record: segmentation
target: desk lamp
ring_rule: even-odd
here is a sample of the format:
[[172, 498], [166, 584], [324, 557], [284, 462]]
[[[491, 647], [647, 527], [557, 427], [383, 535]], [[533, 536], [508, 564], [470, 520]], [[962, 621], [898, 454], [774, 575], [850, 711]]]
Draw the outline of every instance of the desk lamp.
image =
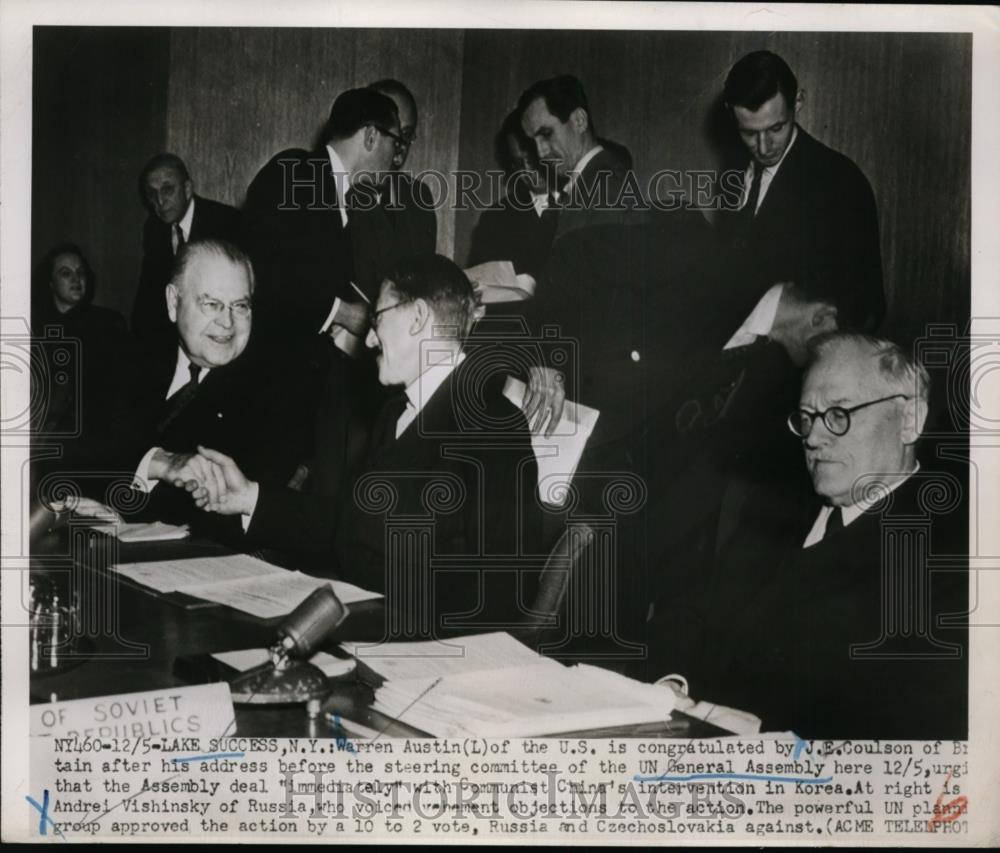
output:
[[242, 674], [230, 683], [233, 702], [237, 704], [294, 704], [303, 702], [318, 706], [318, 701], [326, 696], [330, 689], [327, 678], [321, 670], [307, 660], [313, 653], [346, 618], [348, 611], [329, 586], [324, 585], [313, 591], [284, 621], [278, 628], [278, 639], [269, 649], [269, 661]]

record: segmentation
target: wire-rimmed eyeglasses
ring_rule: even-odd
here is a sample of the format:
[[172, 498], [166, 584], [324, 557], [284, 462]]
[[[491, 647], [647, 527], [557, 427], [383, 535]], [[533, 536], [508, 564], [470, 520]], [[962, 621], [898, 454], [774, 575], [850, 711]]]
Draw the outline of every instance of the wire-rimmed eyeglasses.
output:
[[851, 424], [851, 415], [855, 412], [876, 404], [899, 398], [910, 399], [909, 395], [895, 394], [849, 407], [834, 406], [820, 412], [799, 409], [789, 414], [787, 421], [788, 426], [792, 433], [801, 438], [806, 438], [810, 433], [816, 419], [821, 419], [829, 432], [836, 436], [843, 436], [849, 431]]

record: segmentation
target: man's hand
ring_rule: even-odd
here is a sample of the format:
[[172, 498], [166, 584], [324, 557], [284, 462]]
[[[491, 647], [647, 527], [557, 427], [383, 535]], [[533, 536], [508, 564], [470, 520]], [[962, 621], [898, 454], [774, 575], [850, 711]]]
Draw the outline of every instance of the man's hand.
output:
[[522, 404], [522, 409], [532, 432], [538, 435], [546, 423], [545, 437], [550, 438], [562, 416], [565, 400], [564, 379], [562, 373], [553, 368], [534, 366], [529, 369], [529, 385]]
[[342, 326], [356, 336], [364, 337], [368, 329], [368, 304], [361, 302], [348, 302], [342, 299], [337, 307], [337, 311], [333, 318], [333, 324], [331, 328], [331, 335], [336, 326]]
[[213, 502], [218, 502], [226, 490], [226, 483], [220, 471], [207, 460], [197, 454], [185, 453], [174, 453], [158, 449], [151, 458], [149, 466], [149, 477], [171, 483], [180, 488], [185, 488], [189, 482], [196, 482], [202, 487]]
[[224, 515], [252, 514], [257, 502], [258, 484], [247, 479], [233, 459], [217, 451], [199, 446], [199, 458], [213, 469], [214, 475], [222, 480], [225, 489], [213, 500], [212, 491], [194, 479], [186, 483], [187, 490], [191, 493], [195, 503], [199, 508]]

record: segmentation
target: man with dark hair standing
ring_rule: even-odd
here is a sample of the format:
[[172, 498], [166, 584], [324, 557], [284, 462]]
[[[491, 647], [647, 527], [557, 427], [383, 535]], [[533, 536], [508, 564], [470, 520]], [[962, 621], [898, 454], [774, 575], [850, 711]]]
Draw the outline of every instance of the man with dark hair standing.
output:
[[720, 221], [727, 240], [735, 250], [738, 265], [758, 280], [763, 291], [775, 284], [820, 271], [836, 274], [845, 284], [844, 298], [853, 304], [864, 329], [875, 330], [885, 312], [878, 219], [874, 196], [867, 178], [851, 160], [814, 139], [795, 122], [806, 98], [789, 66], [778, 56], [768, 51], [756, 51], [740, 59], [729, 72], [724, 86], [724, 99], [749, 158], [741, 180], [724, 179], [726, 207], [730, 210]]
[[[475, 315], [476, 298], [466, 275], [449, 259], [435, 255], [411, 259], [382, 284], [366, 342], [376, 352], [379, 383], [396, 389], [373, 426], [364, 460], [336, 495], [318, 496], [271, 488], [249, 481], [229, 458], [204, 447], [202, 458], [216, 465], [228, 493], [214, 501], [206, 489], [190, 484], [197, 503], [209, 510], [243, 516], [248, 539], [256, 544], [331, 555], [323, 564], [353, 582], [386, 592], [390, 612], [406, 614], [395, 621], [405, 634], [423, 636], [508, 627], [519, 618], [517, 573], [520, 557], [539, 554], [540, 520], [535, 499], [537, 468], [525, 420], [490, 382], [483, 386], [484, 365], [495, 368], [495, 352], [465, 352], [465, 342]], [[435, 569], [427, 562], [429, 557], [445, 557], [453, 566]]]
[[334, 102], [324, 133], [324, 145], [317, 151], [290, 149], [273, 156], [249, 185], [244, 213], [246, 239], [260, 279], [259, 312], [267, 337], [284, 345], [290, 351], [309, 349], [318, 333], [330, 333], [337, 348], [345, 352], [357, 349], [367, 309], [363, 304], [366, 296], [357, 287], [351, 232], [351, 208], [363, 210], [377, 204], [372, 187], [391, 166], [401, 136], [397, 111], [392, 100], [371, 89], [354, 89], [341, 93]]
[[586, 224], [589, 219], [578, 214], [593, 211], [605, 211], [616, 207], [625, 182], [629, 166], [627, 154], [620, 146], [605, 146], [598, 137], [585, 92], [579, 80], [570, 74], [536, 82], [521, 95], [518, 105], [523, 131], [535, 144], [541, 165], [555, 172], [554, 187], [549, 201], [552, 206], [560, 208], [557, 234]]
[[176, 154], [162, 153], [150, 158], [140, 174], [140, 189], [149, 214], [143, 228], [143, 260], [132, 315], [132, 333], [141, 337], [155, 336], [168, 339], [173, 333], [167, 313], [165, 289], [170, 279], [175, 257], [187, 242], [205, 239], [219, 239], [236, 242], [240, 233], [240, 213], [235, 208], [195, 194], [193, 181], [184, 162]]

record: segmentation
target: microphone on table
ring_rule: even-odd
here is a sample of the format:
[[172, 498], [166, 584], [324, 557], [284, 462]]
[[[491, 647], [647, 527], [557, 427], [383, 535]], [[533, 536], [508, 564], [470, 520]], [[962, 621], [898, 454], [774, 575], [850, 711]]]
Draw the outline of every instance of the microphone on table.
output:
[[308, 658], [324, 643], [347, 616], [348, 610], [337, 597], [330, 586], [324, 585], [316, 589], [288, 615], [278, 628], [278, 638], [268, 651], [269, 661], [238, 676], [230, 684], [233, 702], [239, 704], [294, 704], [306, 702], [311, 717], [319, 713], [319, 701], [329, 693], [330, 687], [327, 677], [319, 668], [308, 662]]

